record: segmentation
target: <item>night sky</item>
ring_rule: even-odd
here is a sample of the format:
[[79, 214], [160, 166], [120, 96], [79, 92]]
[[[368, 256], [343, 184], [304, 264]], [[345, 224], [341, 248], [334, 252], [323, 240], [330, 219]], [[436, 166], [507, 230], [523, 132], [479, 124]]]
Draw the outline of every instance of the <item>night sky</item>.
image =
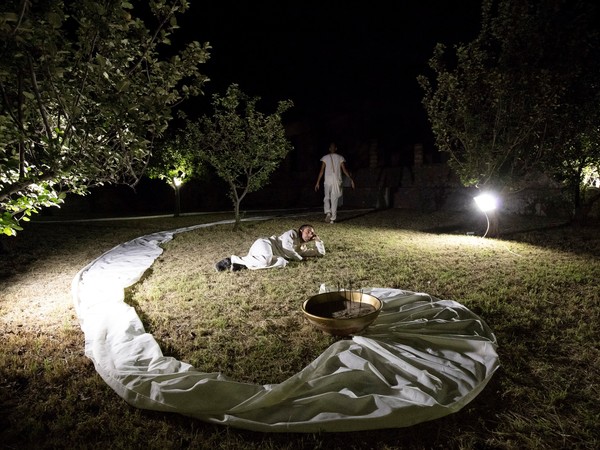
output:
[[212, 44], [211, 59], [201, 70], [212, 79], [205, 89], [206, 96], [195, 101], [195, 106], [201, 109], [210, 103], [210, 96], [217, 91], [221, 95], [229, 84], [237, 82], [245, 93], [263, 98], [259, 109], [269, 114], [277, 101], [291, 99], [296, 106], [286, 115], [287, 121], [305, 117], [315, 121], [338, 114], [350, 114], [361, 117], [376, 134], [382, 128], [408, 131], [428, 126], [421, 104], [422, 92], [416, 81], [416, 76], [425, 72], [436, 41], [449, 45], [469, 41], [478, 34], [480, 13], [480, 0], [424, 0], [417, 2], [374, 1], [357, 4], [346, 2], [246, 2], [222, 0], [210, 2], [195, 1], [180, 23], [187, 37]]

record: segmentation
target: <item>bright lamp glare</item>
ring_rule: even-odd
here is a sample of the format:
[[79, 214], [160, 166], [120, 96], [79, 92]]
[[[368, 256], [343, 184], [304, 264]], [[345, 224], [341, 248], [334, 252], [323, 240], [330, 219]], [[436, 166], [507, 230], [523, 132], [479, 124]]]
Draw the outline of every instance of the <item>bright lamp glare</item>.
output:
[[182, 182], [181, 178], [175, 177], [173, 179], [173, 184], [177, 187], [181, 186]]
[[484, 212], [489, 211], [496, 209], [497, 205], [497, 201], [496, 197], [487, 193], [485, 193], [474, 197], [474, 199], [479, 208]]

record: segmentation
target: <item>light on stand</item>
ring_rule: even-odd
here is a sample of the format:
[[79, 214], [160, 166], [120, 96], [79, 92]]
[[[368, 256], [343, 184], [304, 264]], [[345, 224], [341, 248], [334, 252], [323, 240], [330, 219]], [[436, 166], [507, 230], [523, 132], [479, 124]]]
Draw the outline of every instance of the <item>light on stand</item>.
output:
[[479, 208], [483, 211], [486, 217], [487, 227], [486, 231], [483, 236], [484, 238], [488, 232], [490, 227], [490, 223], [489, 218], [487, 212], [495, 210], [497, 206], [497, 197], [489, 193], [483, 193], [473, 198], [475, 202]]
[[180, 215], [180, 187], [183, 183], [183, 177], [185, 177], [184, 173], [183, 176], [179, 177], [173, 177], [172, 182], [173, 180], [173, 186], [175, 190], [175, 209], [174, 216], [177, 217]]

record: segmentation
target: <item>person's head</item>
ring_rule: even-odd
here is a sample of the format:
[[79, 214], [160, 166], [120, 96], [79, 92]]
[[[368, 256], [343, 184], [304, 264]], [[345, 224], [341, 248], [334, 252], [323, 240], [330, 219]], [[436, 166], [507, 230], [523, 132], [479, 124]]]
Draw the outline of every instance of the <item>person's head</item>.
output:
[[337, 151], [337, 146], [335, 142], [331, 142], [329, 145], [329, 152], [332, 153], [336, 153]]
[[303, 224], [305, 225], [300, 226], [298, 232], [303, 242], [307, 242], [316, 238], [317, 236], [315, 231], [312, 225], [308, 224]]

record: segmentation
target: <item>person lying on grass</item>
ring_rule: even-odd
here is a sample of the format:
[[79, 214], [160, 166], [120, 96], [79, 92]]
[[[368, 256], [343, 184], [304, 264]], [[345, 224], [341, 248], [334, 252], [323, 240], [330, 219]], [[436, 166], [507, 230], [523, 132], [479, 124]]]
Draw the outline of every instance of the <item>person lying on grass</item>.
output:
[[297, 230], [291, 229], [278, 236], [274, 235], [268, 238], [259, 238], [251, 246], [247, 255], [243, 257], [233, 255], [215, 263], [215, 269], [220, 272], [228, 270], [239, 271], [247, 268], [253, 270], [260, 269], [285, 267], [289, 261], [301, 261], [307, 257], [325, 256], [325, 249], [324, 244], [316, 233], [312, 225], [304, 224]]

